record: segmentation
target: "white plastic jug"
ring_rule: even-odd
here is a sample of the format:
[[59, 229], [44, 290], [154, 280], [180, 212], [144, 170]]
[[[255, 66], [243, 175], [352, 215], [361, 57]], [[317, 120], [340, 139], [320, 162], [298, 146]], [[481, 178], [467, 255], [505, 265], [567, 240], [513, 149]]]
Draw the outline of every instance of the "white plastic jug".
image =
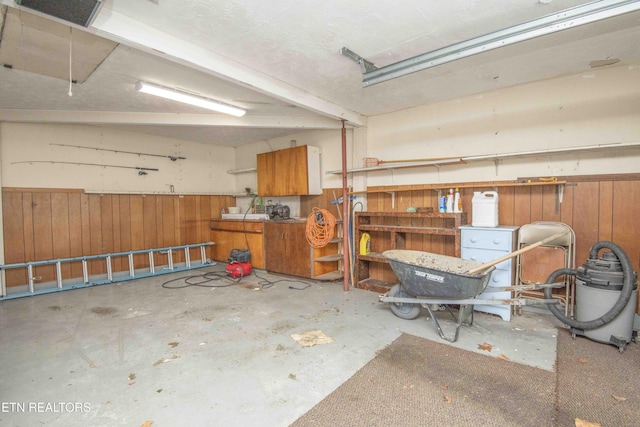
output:
[[498, 227], [498, 193], [494, 191], [488, 191], [486, 192], [474, 192], [472, 200], [472, 226], [477, 227]]

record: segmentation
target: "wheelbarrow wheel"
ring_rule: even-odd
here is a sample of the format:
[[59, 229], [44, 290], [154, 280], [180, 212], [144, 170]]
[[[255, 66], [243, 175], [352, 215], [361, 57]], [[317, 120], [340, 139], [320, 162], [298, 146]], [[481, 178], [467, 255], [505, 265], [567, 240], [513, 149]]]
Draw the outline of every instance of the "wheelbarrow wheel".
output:
[[[420, 314], [420, 303], [411, 304], [413, 303], [390, 303], [390, 309], [396, 316], [406, 320], [413, 320], [417, 318]], [[412, 296], [402, 290], [400, 284], [395, 284], [391, 289], [388, 294], [389, 297], [410, 298]]]

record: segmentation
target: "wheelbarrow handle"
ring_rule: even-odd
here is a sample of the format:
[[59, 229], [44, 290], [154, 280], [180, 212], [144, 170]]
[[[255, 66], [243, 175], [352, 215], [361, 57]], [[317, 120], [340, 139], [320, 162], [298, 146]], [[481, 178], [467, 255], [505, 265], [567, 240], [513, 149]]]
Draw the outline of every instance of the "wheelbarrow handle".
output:
[[467, 274], [475, 274], [485, 270], [490, 267], [500, 263], [506, 260], [517, 256], [533, 249], [544, 244], [557, 239], [563, 236], [569, 232], [567, 231], [562, 231], [537, 242], [527, 246], [496, 259], [481, 265], [468, 271]]

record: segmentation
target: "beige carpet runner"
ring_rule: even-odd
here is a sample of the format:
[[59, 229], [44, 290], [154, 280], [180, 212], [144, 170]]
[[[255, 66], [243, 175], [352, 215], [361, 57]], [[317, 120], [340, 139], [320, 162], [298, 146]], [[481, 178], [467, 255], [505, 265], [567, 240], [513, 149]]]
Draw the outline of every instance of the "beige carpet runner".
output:
[[594, 342], [583, 337], [572, 339], [568, 330], [559, 330], [557, 372], [551, 372], [459, 349], [443, 344], [404, 334], [380, 352], [377, 356], [321, 402], [292, 424], [293, 427], [314, 426], [533, 426], [572, 426], [587, 422], [583, 426], [640, 426], [640, 351], [637, 344], [631, 343], [621, 355], [616, 347]]

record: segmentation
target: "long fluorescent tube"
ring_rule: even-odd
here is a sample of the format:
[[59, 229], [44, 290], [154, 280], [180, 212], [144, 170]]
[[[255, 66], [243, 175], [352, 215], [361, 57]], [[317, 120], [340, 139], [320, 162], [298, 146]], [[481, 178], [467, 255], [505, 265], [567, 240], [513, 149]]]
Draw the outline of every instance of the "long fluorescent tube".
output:
[[[370, 86], [470, 56], [527, 40], [624, 14], [640, 10], [640, 0], [600, 0], [565, 10], [542, 18], [452, 45], [375, 69], [368, 68], [363, 74], [363, 86]], [[353, 58], [345, 52], [344, 54]]]
[[221, 103], [182, 92], [143, 82], [138, 82], [136, 85], [136, 89], [141, 92], [172, 100], [192, 105], [227, 114], [239, 117], [243, 116], [246, 112], [245, 110], [231, 105]]

